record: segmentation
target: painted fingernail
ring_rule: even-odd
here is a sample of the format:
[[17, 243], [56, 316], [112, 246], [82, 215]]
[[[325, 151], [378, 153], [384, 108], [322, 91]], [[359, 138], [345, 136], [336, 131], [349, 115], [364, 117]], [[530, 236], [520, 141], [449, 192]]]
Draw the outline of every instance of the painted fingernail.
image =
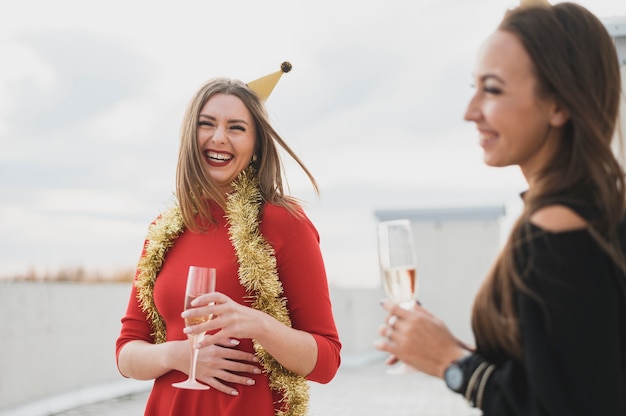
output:
[[252, 379], [248, 379], [246, 382], [247, 385], [254, 385], [255, 383], [256, 382]]
[[187, 311], [183, 311], [181, 314], [181, 317], [186, 318], [189, 314], [191, 312]]
[[256, 367], [253, 371], [253, 373], [257, 374], [261, 374], [262, 373], [261, 369], [257, 368]]
[[190, 331], [192, 331], [190, 327], [185, 327], [184, 329], [183, 327], [183, 332], [187, 334], [190, 333], [192, 332]]
[[233, 345], [239, 345], [240, 343], [240, 341], [236, 339], [230, 339], [230, 343]]
[[236, 396], [238, 395], [238, 391], [236, 390], [232, 390], [230, 393], [231, 395]]

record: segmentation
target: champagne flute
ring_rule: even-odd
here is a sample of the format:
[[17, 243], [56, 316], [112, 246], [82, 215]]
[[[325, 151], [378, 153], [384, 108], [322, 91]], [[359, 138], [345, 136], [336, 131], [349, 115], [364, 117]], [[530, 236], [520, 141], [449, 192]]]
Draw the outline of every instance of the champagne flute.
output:
[[[192, 308], [191, 302], [199, 296], [215, 291], [216, 277], [216, 269], [196, 266], [190, 266], [187, 279], [184, 307], [185, 310]], [[188, 334], [192, 350], [189, 375], [187, 380], [172, 384], [172, 386], [180, 388], [200, 390], [209, 390], [209, 386], [201, 383], [196, 380], [196, 366], [199, 350], [193, 346], [204, 338], [204, 333], [200, 334]], [[186, 318], [184, 323], [188, 326], [196, 325], [211, 319], [209, 315], [200, 317]]]
[[[417, 266], [412, 229], [410, 221], [406, 219], [383, 221], [378, 223], [378, 244], [379, 262], [381, 270], [383, 287], [388, 299], [398, 304], [405, 309], [412, 309], [416, 302]], [[405, 364], [397, 368], [391, 368], [386, 372], [390, 374], [404, 374], [417, 371]]]

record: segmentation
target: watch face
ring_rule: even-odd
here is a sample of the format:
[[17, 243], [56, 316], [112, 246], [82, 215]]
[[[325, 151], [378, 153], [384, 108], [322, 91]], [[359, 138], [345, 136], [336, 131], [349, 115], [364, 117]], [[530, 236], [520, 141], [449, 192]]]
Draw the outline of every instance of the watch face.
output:
[[451, 390], [455, 391], [459, 391], [463, 383], [463, 373], [460, 367], [456, 364], [451, 364], [445, 373], [445, 381], [447, 385]]

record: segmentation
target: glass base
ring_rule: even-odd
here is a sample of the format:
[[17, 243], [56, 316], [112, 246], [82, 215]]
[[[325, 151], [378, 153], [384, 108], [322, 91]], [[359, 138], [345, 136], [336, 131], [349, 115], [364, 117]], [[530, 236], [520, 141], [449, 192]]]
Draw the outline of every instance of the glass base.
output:
[[198, 382], [192, 379], [189, 379], [182, 382], [174, 383], [171, 385], [174, 387], [187, 389], [200, 390], [207, 390], [211, 388], [209, 386]]

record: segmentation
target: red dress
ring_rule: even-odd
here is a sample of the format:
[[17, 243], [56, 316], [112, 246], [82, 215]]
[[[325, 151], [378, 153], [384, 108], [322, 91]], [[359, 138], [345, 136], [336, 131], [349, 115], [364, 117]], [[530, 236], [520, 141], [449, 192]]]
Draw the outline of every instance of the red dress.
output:
[[[309, 332], [315, 339], [318, 349], [317, 364], [306, 380], [322, 383], [328, 383], [335, 375], [339, 366], [341, 346], [332, 313], [326, 273], [319, 245], [319, 236], [314, 226], [304, 214], [299, 218], [291, 214], [284, 208], [265, 203], [259, 228], [266, 240], [274, 249], [277, 262], [277, 271], [282, 283], [293, 328]], [[205, 233], [195, 233], [185, 230], [178, 238], [166, 256], [166, 260], [157, 277], [154, 289], [154, 298], [157, 309], [165, 321], [167, 330], [167, 341], [188, 339], [183, 332], [184, 321], [181, 317], [187, 272], [190, 265], [213, 267], [217, 268], [217, 279], [216, 290], [225, 294], [241, 304], [249, 304], [248, 294], [238, 280], [238, 261], [230, 240], [223, 210], [213, 205], [212, 213], [218, 225]], [[186, 374], [173, 370], [156, 379], [146, 406], [145, 415], [191, 416], [196, 415], [241, 415], [274, 416], [276, 408], [274, 404], [281, 398], [269, 388], [266, 374], [245, 374], [255, 380], [255, 386], [231, 384], [240, 394], [232, 396], [213, 389], [202, 391], [174, 388], [170, 384], [186, 379]], [[116, 357], [127, 342], [137, 340], [153, 342], [150, 324], [140, 306], [133, 286], [126, 314], [122, 319], [122, 329], [116, 344]], [[253, 353], [252, 339], [242, 339], [237, 348]]]

